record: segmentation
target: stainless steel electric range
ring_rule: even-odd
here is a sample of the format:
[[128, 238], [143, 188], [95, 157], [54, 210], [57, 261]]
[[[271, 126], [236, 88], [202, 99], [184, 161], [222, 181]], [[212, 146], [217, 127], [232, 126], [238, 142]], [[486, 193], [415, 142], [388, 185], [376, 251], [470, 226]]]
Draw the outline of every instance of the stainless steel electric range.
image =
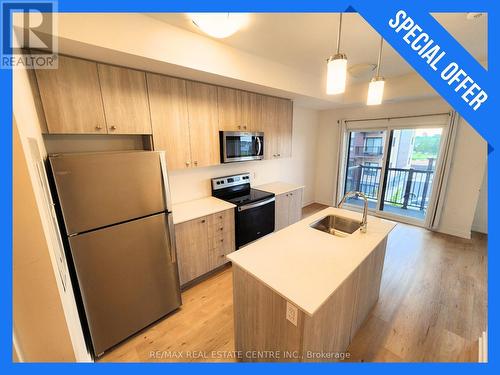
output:
[[238, 248], [274, 231], [275, 225], [275, 194], [251, 188], [250, 185], [250, 173], [241, 174], [222, 177], [212, 179], [212, 195], [217, 198], [227, 201], [236, 205], [235, 224], [235, 231], [236, 247]]

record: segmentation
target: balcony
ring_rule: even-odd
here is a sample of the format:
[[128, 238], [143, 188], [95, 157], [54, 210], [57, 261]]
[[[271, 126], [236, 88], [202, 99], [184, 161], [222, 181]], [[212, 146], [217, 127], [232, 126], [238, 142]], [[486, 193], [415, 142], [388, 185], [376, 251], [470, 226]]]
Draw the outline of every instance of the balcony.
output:
[[[382, 207], [383, 211], [393, 213], [402, 216], [410, 217], [423, 220], [427, 209], [434, 174], [434, 170], [419, 170], [411, 168], [388, 168], [387, 173], [383, 204]], [[346, 183], [346, 191], [354, 190], [363, 192], [369, 198], [369, 207], [374, 210], [377, 206], [377, 201], [381, 176], [381, 167], [376, 167], [359, 165], [349, 168]], [[363, 201], [356, 199], [349, 199], [347, 203], [352, 204], [361, 205]]]
[[354, 146], [354, 156], [378, 156], [382, 155], [384, 150], [382, 146]]

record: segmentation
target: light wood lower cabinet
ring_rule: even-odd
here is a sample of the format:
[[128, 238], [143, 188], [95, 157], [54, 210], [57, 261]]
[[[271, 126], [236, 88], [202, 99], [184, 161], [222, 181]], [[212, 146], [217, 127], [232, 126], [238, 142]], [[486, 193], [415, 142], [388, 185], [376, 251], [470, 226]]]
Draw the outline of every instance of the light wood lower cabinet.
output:
[[234, 209], [228, 210], [175, 225], [176, 242], [180, 282], [181, 286], [219, 267], [228, 262], [226, 255], [234, 251], [235, 247]]
[[[341, 359], [335, 356], [344, 353], [378, 299], [387, 241], [386, 237], [372, 252], [343, 282], [315, 313], [311, 317], [298, 308], [296, 326], [286, 319], [287, 300], [266, 285], [238, 266], [233, 266], [233, 301], [235, 332], [235, 350], [243, 353], [242, 361], [278, 361], [291, 362], [298, 361], [321, 362], [335, 362]], [[276, 353], [273, 358], [260, 358], [253, 353], [265, 351]]]
[[303, 189], [301, 188], [282, 194], [276, 195], [275, 210], [275, 231], [282, 229], [300, 220], [302, 215], [302, 201]]

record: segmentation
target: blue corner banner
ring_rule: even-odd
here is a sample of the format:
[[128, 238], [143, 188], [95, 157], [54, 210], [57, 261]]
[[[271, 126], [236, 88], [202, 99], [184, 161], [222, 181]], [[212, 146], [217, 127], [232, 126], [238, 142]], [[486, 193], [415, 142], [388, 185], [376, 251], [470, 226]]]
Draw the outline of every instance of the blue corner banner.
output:
[[488, 71], [463, 48], [432, 16], [427, 10], [423, 8], [420, 2], [398, 1], [391, 0], [383, 2], [383, 6], [377, 1], [352, 0], [353, 9], [360, 14], [440, 95], [444, 99], [490, 143], [494, 138], [494, 126], [487, 126], [492, 116], [493, 103], [491, 99], [492, 93], [491, 80], [488, 80]]

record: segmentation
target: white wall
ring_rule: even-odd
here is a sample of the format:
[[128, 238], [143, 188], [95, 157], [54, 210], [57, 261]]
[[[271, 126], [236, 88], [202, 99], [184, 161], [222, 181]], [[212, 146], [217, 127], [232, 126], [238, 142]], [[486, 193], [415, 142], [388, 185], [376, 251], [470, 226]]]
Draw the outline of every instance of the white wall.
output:
[[472, 226], [472, 230], [477, 232], [484, 233], [488, 233], [488, 175], [486, 167], [484, 174], [482, 185], [481, 185], [479, 197]]
[[[27, 71], [20, 69], [13, 69], [13, 114], [18, 127], [20, 140], [25, 157], [38, 211], [32, 215], [40, 215], [41, 223], [47, 244], [46, 248], [37, 249], [40, 251], [48, 251], [56, 282], [52, 287], [57, 288], [56, 292], [60, 295], [66, 321], [60, 321], [60, 329], [66, 329], [71, 337], [71, 342], [76, 359], [80, 361], [88, 361], [90, 358], [85, 347], [82, 331], [70, 281], [67, 274], [67, 284], [65, 290], [58, 275], [58, 269], [57, 262], [59, 249], [56, 248], [53, 241], [56, 229], [51, 224], [50, 212], [36, 168], [36, 155], [31, 154], [30, 139], [36, 144], [42, 157], [46, 155], [41, 133], [42, 124], [39, 115], [36, 110], [35, 102]], [[24, 343], [20, 342], [21, 348]]]
[[314, 202], [315, 190], [316, 138], [317, 138], [319, 120], [317, 111], [294, 106], [293, 117], [292, 158], [235, 163], [202, 168], [174, 171], [170, 172], [169, 176], [172, 198], [174, 203], [179, 203], [211, 195], [210, 178], [245, 172], [250, 172], [253, 186], [275, 181], [280, 181], [304, 185], [304, 205]]
[[[487, 145], [483, 138], [469, 125], [462, 119], [459, 124], [444, 206], [439, 227], [440, 232], [446, 233], [466, 238], [470, 238], [470, 232], [485, 168], [487, 160]], [[356, 119], [412, 115], [447, 112], [451, 108], [441, 99], [431, 99], [427, 100], [411, 101], [397, 103], [388, 103], [378, 106], [366, 106], [324, 111], [320, 111], [320, 120], [318, 136], [316, 173], [316, 189], [315, 198], [317, 202], [332, 205], [337, 181], [337, 172], [339, 137], [339, 126], [336, 121], [343, 119]]]

